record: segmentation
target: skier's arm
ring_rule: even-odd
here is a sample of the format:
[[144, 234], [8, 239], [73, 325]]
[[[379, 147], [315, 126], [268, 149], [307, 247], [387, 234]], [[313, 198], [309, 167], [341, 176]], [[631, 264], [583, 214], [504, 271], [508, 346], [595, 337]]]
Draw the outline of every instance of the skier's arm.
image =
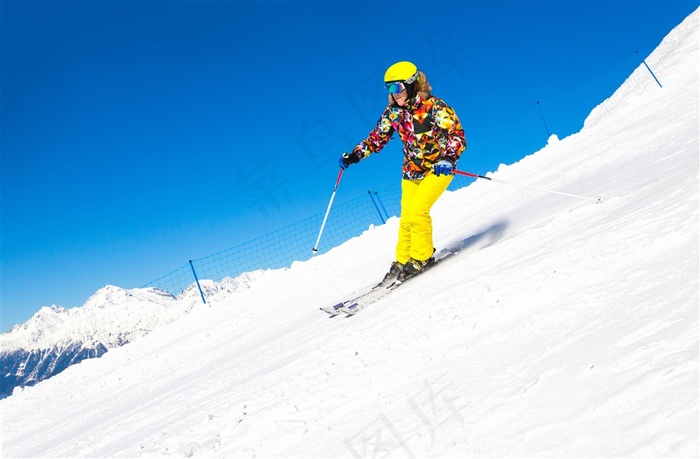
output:
[[381, 116], [374, 129], [369, 134], [366, 139], [362, 141], [353, 149], [351, 154], [356, 156], [359, 160], [365, 158], [373, 153], [378, 153], [388, 142], [391, 138], [394, 132], [394, 129], [390, 120], [390, 108], [388, 107]]
[[465, 135], [455, 111], [450, 107], [446, 105], [442, 105], [436, 110], [435, 117], [435, 121], [439, 128], [442, 129], [444, 134], [447, 139], [442, 154], [442, 158], [449, 161], [455, 165], [461, 154], [466, 148], [466, 140]]

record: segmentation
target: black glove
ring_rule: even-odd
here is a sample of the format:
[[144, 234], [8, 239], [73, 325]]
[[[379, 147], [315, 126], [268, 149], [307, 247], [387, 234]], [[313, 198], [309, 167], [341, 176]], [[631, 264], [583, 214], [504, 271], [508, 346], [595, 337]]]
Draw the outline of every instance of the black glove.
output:
[[359, 163], [360, 159], [358, 155], [354, 153], [343, 153], [343, 154], [339, 159], [339, 164], [340, 168], [344, 170], [346, 169], [352, 164]]

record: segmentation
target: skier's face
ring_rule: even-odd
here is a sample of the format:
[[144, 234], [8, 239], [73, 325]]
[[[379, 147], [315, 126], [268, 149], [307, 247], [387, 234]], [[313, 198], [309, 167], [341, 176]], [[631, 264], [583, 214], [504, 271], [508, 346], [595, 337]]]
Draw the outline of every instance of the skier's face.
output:
[[405, 90], [401, 92], [393, 95], [395, 101], [397, 105], [402, 106], [406, 105], [407, 95], [407, 90]]

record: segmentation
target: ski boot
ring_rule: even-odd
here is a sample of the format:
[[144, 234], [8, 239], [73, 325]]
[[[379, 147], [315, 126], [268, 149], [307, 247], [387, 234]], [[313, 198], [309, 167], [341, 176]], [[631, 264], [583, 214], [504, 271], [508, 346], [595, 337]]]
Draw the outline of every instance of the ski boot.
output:
[[399, 261], [395, 261], [391, 264], [389, 272], [385, 275], [383, 279], [379, 285], [382, 286], [388, 285], [394, 282], [400, 274], [404, 268], [404, 265], [398, 262]]
[[399, 282], [403, 282], [409, 279], [418, 275], [431, 267], [435, 264], [435, 258], [431, 256], [428, 260], [420, 261], [421, 260], [410, 259], [404, 266], [402, 271], [398, 274], [397, 281]]

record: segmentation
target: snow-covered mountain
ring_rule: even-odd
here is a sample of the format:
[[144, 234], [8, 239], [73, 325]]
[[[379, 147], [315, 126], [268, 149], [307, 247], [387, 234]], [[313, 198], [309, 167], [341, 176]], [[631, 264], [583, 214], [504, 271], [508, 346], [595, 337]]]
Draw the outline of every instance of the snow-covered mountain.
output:
[[[202, 306], [199, 292], [193, 284], [176, 297], [167, 292], [155, 288], [125, 289], [113, 286], [107, 286], [99, 290], [80, 307], [68, 309], [59, 306], [43, 307], [25, 323], [14, 327], [8, 332], [0, 335], [0, 398], [10, 396], [15, 387], [30, 386], [48, 378], [85, 359], [99, 357], [112, 348], [121, 346], [145, 335], [155, 329], [178, 319], [191, 312], [193, 308]], [[247, 288], [265, 271], [244, 274], [236, 278], [226, 278], [219, 282], [203, 280], [201, 285], [207, 296], [214, 298]]]
[[460, 249], [458, 254], [351, 318], [329, 318], [318, 310], [379, 279], [391, 262], [398, 223], [395, 218], [322, 255], [284, 270], [268, 272], [244, 289], [219, 295], [200, 308], [96, 359], [87, 360], [1, 401], [3, 456], [14, 457], [697, 457], [700, 446], [698, 338], [700, 190], [699, 14], [697, 10], [668, 35], [647, 61], [663, 85], [662, 89], [641, 65], [615, 94], [592, 112], [581, 132], [560, 140], [554, 136], [545, 148], [492, 174], [493, 178], [602, 199], [602, 204], [484, 181], [444, 195], [432, 211], [439, 248]]

